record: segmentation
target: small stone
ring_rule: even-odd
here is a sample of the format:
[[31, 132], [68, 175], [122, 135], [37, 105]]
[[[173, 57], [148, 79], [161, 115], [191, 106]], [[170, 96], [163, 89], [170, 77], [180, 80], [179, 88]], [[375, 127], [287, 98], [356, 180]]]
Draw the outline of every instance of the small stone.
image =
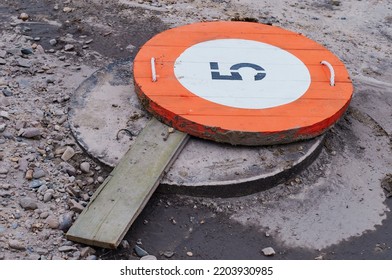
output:
[[5, 97], [8, 97], [13, 96], [13, 92], [8, 88], [4, 88], [3, 87], [2, 92]]
[[67, 161], [72, 158], [75, 154], [75, 152], [73, 148], [69, 146], [68, 145], [62, 156], [61, 157], [62, 160]]
[[75, 176], [76, 174], [76, 168], [75, 168], [70, 164], [66, 162], [62, 162], [61, 164], [60, 162], [60, 167], [62, 171], [67, 173], [67, 174], [71, 176]]
[[9, 113], [6, 111], [0, 111], [0, 117], [4, 118], [5, 119], [9, 120]]
[[50, 215], [49, 212], [43, 212], [40, 214], [40, 218], [42, 219], [45, 219]]
[[57, 227], [65, 232], [71, 227], [73, 221], [72, 218], [73, 214], [72, 212], [68, 212], [60, 216], [59, 221], [59, 227]]
[[81, 213], [84, 209], [84, 207], [79, 203], [72, 199], [70, 199], [70, 210], [75, 212], [77, 213]]
[[93, 39], [90, 39], [86, 41], [85, 44], [89, 44], [93, 42]]
[[140, 246], [136, 245], [135, 244], [134, 250], [138, 257], [143, 257], [149, 255], [148, 252], [141, 248]]
[[43, 182], [39, 180], [33, 180], [30, 185], [30, 188], [35, 189], [41, 187], [43, 184]]
[[266, 256], [271, 256], [275, 255], [275, 250], [271, 247], [267, 247], [263, 249], [262, 248], [262, 253]]
[[120, 244], [122, 248], [127, 250], [128, 249], [130, 248], [130, 245], [128, 241], [126, 240], [122, 240]]
[[69, 7], [64, 7], [63, 10], [63, 12], [68, 13], [73, 11], [73, 9]]
[[155, 256], [151, 255], [148, 255], [141, 257], [140, 261], [141, 260], [157, 260], [157, 258]]
[[4, 132], [6, 128], [7, 125], [5, 124], [0, 124], [0, 133]]
[[341, 1], [339, 0], [331, 0], [331, 4], [334, 6], [340, 6], [341, 5]]
[[97, 260], [97, 256], [95, 255], [91, 255], [87, 257], [86, 260]]
[[19, 16], [19, 20], [20, 19], [24, 21], [27, 21], [25, 20], [29, 19], [29, 15], [28, 14], [23, 12], [23, 14], [22, 12]]
[[59, 227], [60, 224], [59, 221], [56, 217], [51, 215], [52, 216], [48, 216], [45, 221], [46, 223], [49, 227], [49, 228], [54, 229], [60, 228]]
[[[5, 58], [7, 53], [6, 51], [2, 50], [0, 50], [0, 58]], [[1, 83], [0, 83], [1, 86], [3, 84]]]
[[24, 250], [26, 249], [25, 245], [22, 241], [14, 240], [10, 240], [8, 244], [10, 248], [18, 250]]
[[174, 256], [175, 253], [172, 251], [166, 251], [162, 254], [167, 258], [170, 258]]
[[65, 252], [74, 251], [78, 250], [76, 247], [72, 246], [62, 246], [57, 249], [61, 252]]
[[37, 168], [35, 169], [34, 170], [33, 178], [36, 179], [38, 179], [43, 177], [47, 175], [46, 174], [44, 170]]
[[17, 64], [19, 67], [26, 68], [30, 68], [32, 66], [32, 62], [31, 61], [27, 59], [21, 59], [23, 58], [17, 60]]
[[90, 163], [88, 162], [82, 162], [80, 165], [80, 167], [81, 171], [85, 173], [89, 173], [90, 171]]
[[193, 253], [189, 251], [186, 253], [188, 257], [193, 257]]
[[30, 180], [34, 179], [33, 178], [33, 170], [29, 169], [29, 171], [28, 169], [25, 175], [25, 179]]
[[19, 202], [20, 205], [23, 209], [28, 210], [34, 210], [38, 208], [36, 201], [30, 198], [22, 198]]
[[38, 128], [26, 128], [25, 130], [24, 128], [20, 136], [27, 138], [33, 138], [41, 136], [42, 133], [40, 129]]
[[56, 39], [52, 39], [49, 41], [50, 45], [55, 46], [57, 44], [57, 40]]
[[39, 41], [42, 39], [39, 37], [34, 37], [34, 41], [38, 42]]
[[7, 63], [5, 59], [1, 58], [0, 59], [0, 65], [6, 65], [6, 63]]
[[22, 48], [21, 51], [21, 53], [26, 55], [30, 55], [34, 53], [32, 48]]
[[99, 183], [103, 183], [104, 182], [104, 178], [101, 176], [100, 175], [97, 179], [97, 180]]
[[46, 204], [48, 202], [53, 198], [53, 194], [50, 192], [46, 192], [44, 195], [43, 200]]
[[41, 45], [37, 45], [36, 48], [36, 53], [41, 54], [45, 54], [45, 50], [44, 49]]
[[0, 174], [4, 175], [9, 173], [9, 169], [4, 167], [0, 167]]
[[80, 251], [81, 257], [84, 258], [90, 255], [92, 255], [96, 253], [96, 251], [92, 248], [88, 246], [83, 248]]
[[74, 49], [74, 45], [70, 44], [67, 44], [64, 46], [64, 50], [67, 51], [72, 51]]
[[28, 260], [40, 260], [41, 256], [39, 254], [35, 253], [32, 253], [28, 255], [25, 259]]

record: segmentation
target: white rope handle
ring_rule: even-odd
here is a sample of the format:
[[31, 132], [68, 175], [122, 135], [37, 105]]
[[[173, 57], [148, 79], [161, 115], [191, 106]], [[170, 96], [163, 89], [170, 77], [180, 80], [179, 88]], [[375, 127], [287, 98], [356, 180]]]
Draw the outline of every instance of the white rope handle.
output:
[[153, 56], [151, 59], [151, 66], [152, 78], [152, 82], [156, 82], [157, 80], [156, 70], [155, 65], [155, 59]]
[[322, 65], [326, 65], [328, 68], [330, 72], [330, 84], [331, 86], [335, 86], [335, 72], [332, 65], [328, 62], [324, 60], [322, 61], [321, 62]]

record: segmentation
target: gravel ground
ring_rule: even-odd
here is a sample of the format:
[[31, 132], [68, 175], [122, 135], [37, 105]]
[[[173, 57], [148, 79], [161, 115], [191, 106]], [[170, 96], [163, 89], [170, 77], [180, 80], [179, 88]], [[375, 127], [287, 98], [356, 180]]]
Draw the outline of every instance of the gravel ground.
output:
[[[200, 0], [100, 1], [2, 0], [0, 7], [0, 259], [137, 259], [145, 253], [134, 249], [137, 244], [159, 258], [185, 259], [190, 258], [264, 258], [263, 249], [274, 245], [277, 258], [391, 258], [392, 236], [387, 232], [392, 223], [389, 217], [390, 202], [387, 197], [391, 190], [392, 80], [391, 58], [392, 30], [392, 4], [388, 1], [330, 0], [300, 1]], [[341, 58], [349, 69], [355, 88], [355, 96], [348, 114], [329, 134], [325, 150], [317, 161], [307, 171], [290, 181], [264, 193], [236, 199], [212, 199], [177, 196], [155, 195], [122, 243], [119, 250], [103, 250], [67, 241], [65, 237], [66, 232], [110, 170], [87, 156], [74, 140], [67, 122], [70, 98], [78, 85], [95, 71], [120, 58], [133, 58], [139, 47], [153, 35], [171, 27], [193, 22], [231, 19], [253, 21], [279, 26], [302, 34], [324, 45]], [[353, 221], [354, 227], [339, 227], [339, 217], [324, 216], [339, 233], [326, 240], [321, 236], [326, 224], [316, 229], [318, 236], [302, 233], [307, 224], [286, 223], [281, 209], [291, 207], [302, 217], [304, 207], [313, 208], [305, 202], [335, 192], [341, 194], [342, 186], [350, 186], [350, 190], [343, 193], [345, 197], [362, 198], [369, 203], [356, 205], [343, 222]], [[362, 224], [363, 219], [356, 219], [359, 209], [365, 209], [367, 224]], [[305, 194], [311, 199], [300, 201], [298, 197]], [[330, 188], [316, 188], [326, 183]], [[295, 197], [295, 204], [286, 200]], [[266, 214], [270, 219], [260, 219]], [[329, 202], [336, 198], [330, 195]]]

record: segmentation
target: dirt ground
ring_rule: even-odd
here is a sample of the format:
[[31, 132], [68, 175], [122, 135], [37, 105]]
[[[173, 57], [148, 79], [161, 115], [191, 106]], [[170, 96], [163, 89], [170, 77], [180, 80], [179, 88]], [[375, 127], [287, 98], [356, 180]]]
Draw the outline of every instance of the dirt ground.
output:
[[[392, 190], [391, 174], [392, 170], [392, 5], [391, 1], [329, 0], [278, 1], [224, 0], [152, 0], [146, 1], [118, 0], [114, 1], [94, 0], [1, 0], [0, 8], [0, 259], [139, 259], [135, 245], [160, 259], [265, 259], [262, 249], [272, 246], [276, 253], [272, 259], [392, 259], [392, 235], [391, 200], [388, 196]], [[67, 122], [70, 99], [79, 84], [97, 70], [121, 58], [132, 59], [140, 46], [155, 34], [172, 27], [194, 22], [217, 20], [245, 20], [274, 25], [303, 34], [328, 48], [346, 64], [354, 84], [354, 97], [347, 113], [327, 135], [324, 148], [319, 157], [310, 167], [287, 182], [264, 192], [237, 198], [206, 198], [161, 194], [158, 189], [130, 230], [117, 250], [98, 249], [67, 241], [65, 233], [110, 170], [87, 155], [75, 142]]]

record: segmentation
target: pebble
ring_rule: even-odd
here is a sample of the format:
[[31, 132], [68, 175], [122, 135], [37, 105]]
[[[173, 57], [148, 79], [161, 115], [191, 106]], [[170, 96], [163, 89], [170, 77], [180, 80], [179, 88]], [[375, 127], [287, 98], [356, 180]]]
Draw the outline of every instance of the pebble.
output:
[[32, 66], [32, 62], [30, 60], [24, 59], [18, 59], [17, 61], [17, 65], [20, 67], [26, 68], [30, 68]]
[[3, 60], [6, 56], [7, 52], [3, 50], [0, 50], [0, 58], [3, 58]]
[[193, 253], [189, 251], [186, 253], [188, 257], [192, 257], [193, 255]]
[[75, 176], [76, 174], [76, 169], [70, 164], [66, 162], [62, 162], [61, 164], [60, 162], [60, 167], [62, 171], [67, 173], [67, 174], [71, 176]]
[[49, 41], [50, 45], [55, 46], [57, 44], [57, 40], [56, 39], [52, 39]]
[[84, 209], [84, 207], [79, 203], [72, 199], [70, 199], [70, 210], [75, 212], [77, 213], [81, 213]]
[[74, 49], [74, 45], [70, 44], [67, 44], [64, 46], [64, 50], [67, 51], [72, 51]]
[[130, 245], [128, 241], [126, 240], [122, 240], [120, 244], [120, 245], [123, 249], [127, 249], [126, 250], [130, 248]]
[[104, 178], [101, 176], [100, 175], [97, 179], [97, 180], [99, 183], [103, 183], [104, 182]]
[[62, 160], [67, 161], [72, 158], [75, 154], [75, 150], [72, 147], [68, 146], [67, 147], [62, 156], [61, 157]]
[[87, 257], [86, 260], [97, 260], [97, 256], [95, 255], [91, 255]]
[[35, 169], [34, 170], [33, 177], [34, 179], [38, 179], [43, 177], [47, 175], [46, 174], [44, 170], [42, 169], [37, 168]]
[[0, 65], [6, 65], [6, 63], [7, 63], [5, 59], [1, 58], [0, 59]]
[[28, 48], [22, 48], [21, 51], [21, 53], [26, 55], [30, 55], [34, 53], [33, 50], [34, 49]]
[[80, 170], [85, 173], [89, 173], [90, 171], [90, 163], [88, 162], [82, 162], [80, 165]]
[[169, 258], [173, 257], [175, 253], [172, 251], [166, 251], [162, 254], [166, 257]]
[[48, 216], [45, 221], [46, 223], [49, 227], [49, 228], [54, 229], [60, 228], [59, 227], [60, 224], [59, 221], [56, 217], [51, 215], [52, 216]]
[[96, 253], [96, 251], [92, 248], [88, 246], [86, 247], [85, 247], [80, 250], [80, 254], [82, 258], [84, 258], [90, 255], [92, 255]]
[[140, 261], [141, 260], [157, 260], [157, 258], [155, 256], [151, 255], [148, 255], [141, 257]]
[[9, 120], [9, 113], [6, 111], [0, 111], [0, 117], [4, 118], [5, 119]]
[[20, 199], [19, 203], [22, 208], [26, 210], [33, 210], [38, 208], [36, 201], [30, 198], [23, 198], [21, 199]]
[[62, 246], [57, 249], [61, 252], [77, 251], [78, 249], [74, 246]]
[[29, 15], [26, 13], [21, 13], [19, 17], [21, 20], [26, 21], [28, 18], [29, 20]]
[[0, 133], [4, 132], [6, 128], [7, 125], [5, 124], [0, 124]]
[[134, 250], [138, 257], [143, 257], [149, 255], [148, 252], [141, 248], [140, 246], [136, 245], [135, 244]]
[[8, 97], [13, 96], [13, 92], [8, 88], [4, 88], [3, 87], [2, 92], [5, 97]]
[[58, 228], [64, 231], [65, 232], [70, 228], [73, 222], [73, 218], [72, 220], [73, 213], [71, 212], [67, 212], [59, 217], [59, 224]]
[[266, 256], [271, 256], [275, 255], [275, 250], [271, 247], [267, 247], [263, 249], [262, 248], [262, 253]]
[[10, 248], [18, 250], [24, 250], [26, 249], [25, 245], [22, 241], [14, 240], [10, 240], [8, 244]]
[[30, 188], [35, 189], [41, 187], [43, 184], [43, 182], [39, 180], [33, 180], [30, 185]]
[[63, 10], [63, 12], [68, 13], [73, 11], [74, 10], [70, 7], [64, 7]]
[[50, 201], [53, 197], [53, 196], [52, 192], [46, 192], [43, 197], [43, 201], [46, 203]]
[[336, 6], [340, 6], [341, 5], [341, 1], [339, 0], [331, 0], [332, 5]]
[[49, 217], [50, 213], [49, 215], [49, 212], [42, 212], [39, 217], [42, 219], [47, 219], [45, 218]]
[[2, 175], [7, 174], [9, 173], [9, 169], [4, 167], [0, 167], [0, 174], [4, 174]]
[[39, 128], [24, 128], [26, 129], [22, 129], [22, 132], [20, 136], [27, 138], [34, 138], [40, 136], [41, 136], [42, 132]]

